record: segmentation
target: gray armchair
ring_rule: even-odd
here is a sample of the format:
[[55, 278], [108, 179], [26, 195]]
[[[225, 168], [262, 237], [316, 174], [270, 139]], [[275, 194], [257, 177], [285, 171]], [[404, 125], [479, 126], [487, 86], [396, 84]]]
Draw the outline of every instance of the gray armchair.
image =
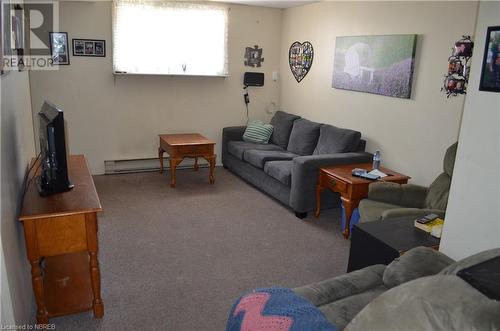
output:
[[438, 215], [444, 218], [446, 209], [453, 171], [457, 148], [457, 142], [447, 149], [443, 164], [444, 172], [439, 175], [434, 181], [429, 188], [411, 184], [401, 184], [381, 182], [374, 183], [369, 186], [368, 198], [361, 201], [359, 205], [360, 222], [364, 222], [405, 216], [418, 218], [433, 213]]
[[293, 289], [295, 293], [307, 299], [323, 312], [327, 319], [339, 329], [343, 330], [360, 311], [373, 300], [388, 290], [399, 285], [418, 278], [437, 274], [446, 267], [450, 266], [454, 261], [445, 255], [430, 248], [418, 247], [407, 252], [401, 258], [397, 259], [388, 266], [384, 265], [374, 265], [339, 276]]
[[338, 330], [354, 331], [375, 330], [500, 330], [500, 301], [489, 298], [456, 275], [460, 270], [480, 263], [500, 255], [500, 248], [485, 251], [455, 262], [447, 256], [430, 248], [418, 247], [408, 251], [388, 265], [374, 265], [326, 280], [293, 289], [295, 293], [313, 303]]

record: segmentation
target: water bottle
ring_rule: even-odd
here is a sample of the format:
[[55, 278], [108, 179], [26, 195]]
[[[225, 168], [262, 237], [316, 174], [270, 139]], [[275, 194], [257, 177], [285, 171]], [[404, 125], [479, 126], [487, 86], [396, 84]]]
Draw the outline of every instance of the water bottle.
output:
[[376, 150], [373, 157], [373, 169], [377, 169], [377, 171], [380, 167], [381, 158], [381, 154], [379, 150]]

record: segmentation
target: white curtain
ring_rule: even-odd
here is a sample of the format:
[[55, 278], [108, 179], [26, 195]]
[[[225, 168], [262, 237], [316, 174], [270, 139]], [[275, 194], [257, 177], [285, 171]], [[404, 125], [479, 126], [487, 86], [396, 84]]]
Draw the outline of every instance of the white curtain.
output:
[[199, 4], [180, 2], [142, 1], [120, 1], [114, 1], [113, 24], [113, 65], [115, 73], [183, 75], [224, 76], [228, 74], [228, 63], [227, 44], [228, 8], [218, 4]]

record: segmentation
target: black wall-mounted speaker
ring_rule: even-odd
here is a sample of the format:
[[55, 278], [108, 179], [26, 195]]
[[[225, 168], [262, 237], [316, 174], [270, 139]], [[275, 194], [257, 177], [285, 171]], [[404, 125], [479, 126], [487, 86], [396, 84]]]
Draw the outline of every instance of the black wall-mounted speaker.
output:
[[244, 82], [243, 82], [245, 86], [260, 86], [258, 87], [264, 86], [264, 73], [250, 72], [245, 72], [244, 77]]

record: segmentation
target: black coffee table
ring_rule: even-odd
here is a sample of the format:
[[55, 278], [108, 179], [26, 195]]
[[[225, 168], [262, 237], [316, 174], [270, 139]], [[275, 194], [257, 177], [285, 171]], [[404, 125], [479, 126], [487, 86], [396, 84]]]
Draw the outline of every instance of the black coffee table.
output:
[[414, 227], [415, 217], [397, 218], [356, 224], [352, 229], [350, 254], [347, 273], [356, 270], [375, 264], [388, 264], [408, 250], [419, 246], [423, 246], [438, 249], [440, 240], [432, 236], [428, 233], [424, 231]]

